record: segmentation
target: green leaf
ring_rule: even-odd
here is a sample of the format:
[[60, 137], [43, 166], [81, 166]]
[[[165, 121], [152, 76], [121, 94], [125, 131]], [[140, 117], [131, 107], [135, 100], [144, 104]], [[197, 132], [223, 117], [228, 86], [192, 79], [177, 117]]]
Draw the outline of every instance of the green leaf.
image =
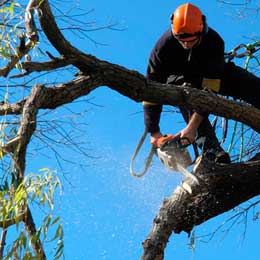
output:
[[60, 219], [60, 217], [56, 217], [51, 224], [51, 225], [55, 225]]
[[49, 168], [42, 168], [40, 169], [39, 170], [39, 171], [44, 172], [48, 172], [49, 170]]
[[64, 245], [62, 240], [59, 240], [58, 243], [57, 251], [56, 251], [54, 260], [55, 260], [59, 259], [62, 255], [63, 253]]

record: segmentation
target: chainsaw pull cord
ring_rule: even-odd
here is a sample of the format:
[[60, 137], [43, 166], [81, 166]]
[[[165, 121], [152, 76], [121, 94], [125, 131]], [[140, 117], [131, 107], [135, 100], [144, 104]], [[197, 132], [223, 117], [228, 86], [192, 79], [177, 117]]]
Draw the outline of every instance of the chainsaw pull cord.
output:
[[133, 168], [133, 164], [135, 159], [139, 152], [139, 151], [143, 144], [145, 140], [147, 135], [147, 131], [145, 130], [140, 139], [133, 155], [130, 162], [130, 174], [134, 177], [140, 177], [144, 176], [148, 169], [149, 169], [153, 156], [154, 155], [156, 151], [156, 147], [152, 145], [151, 149], [147, 158], [146, 159], [145, 166], [143, 172], [139, 173], [136, 173]]

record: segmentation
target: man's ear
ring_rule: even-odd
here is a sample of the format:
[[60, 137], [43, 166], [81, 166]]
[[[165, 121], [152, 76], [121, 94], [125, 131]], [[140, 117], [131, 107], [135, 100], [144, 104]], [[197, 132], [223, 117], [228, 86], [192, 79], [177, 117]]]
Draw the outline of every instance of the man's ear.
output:
[[170, 17], [171, 23], [172, 25], [174, 17], [174, 13], [172, 13]]
[[203, 34], [206, 34], [208, 31], [208, 27], [206, 19], [206, 16], [204, 15], [202, 15], [203, 29]]

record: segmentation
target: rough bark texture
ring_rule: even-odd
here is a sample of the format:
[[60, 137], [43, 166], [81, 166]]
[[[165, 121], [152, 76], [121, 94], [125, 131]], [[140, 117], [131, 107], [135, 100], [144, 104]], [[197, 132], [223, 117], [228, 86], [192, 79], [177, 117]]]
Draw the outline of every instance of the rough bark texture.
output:
[[[194, 227], [216, 216], [233, 208], [243, 202], [259, 194], [260, 192], [260, 161], [256, 161], [237, 164], [223, 165], [216, 165], [204, 158], [196, 172], [196, 175], [199, 179], [199, 186], [190, 180], [186, 180], [181, 185], [177, 187], [173, 194], [170, 198], [165, 199], [159, 213], [155, 219], [152, 229], [146, 240], [143, 243], [144, 252], [141, 260], [160, 260], [164, 259], [164, 250], [170, 236], [173, 232], [178, 234], [183, 231], [190, 233]], [[184, 188], [186, 183], [192, 188], [192, 194], [189, 194]]]

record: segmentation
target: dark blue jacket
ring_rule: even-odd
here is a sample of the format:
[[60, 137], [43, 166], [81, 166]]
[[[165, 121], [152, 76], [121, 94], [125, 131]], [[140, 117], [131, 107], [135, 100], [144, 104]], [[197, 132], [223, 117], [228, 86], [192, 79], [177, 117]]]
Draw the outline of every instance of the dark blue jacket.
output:
[[[171, 29], [167, 30], [160, 38], [157, 42], [151, 53], [148, 64], [147, 73], [147, 79], [150, 80], [162, 83], [166, 83], [170, 75], [183, 76], [185, 82], [191, 83], [193, 87], [200, 88], [201, 84], [203, 78], [221, 79], [223, 74], [225, 61], [224, 58], [224, 42], [217, 32], [210, 28], [208, 30], [202, 37], [200, 43], [196, 46], [189, 50], [184, 49], [173, 35]], [[146, 130], [151, 133], [159, 131], [159, 123], [162, 106], [160, 105], [151, 106], [144, 103], [144, 118]]]

